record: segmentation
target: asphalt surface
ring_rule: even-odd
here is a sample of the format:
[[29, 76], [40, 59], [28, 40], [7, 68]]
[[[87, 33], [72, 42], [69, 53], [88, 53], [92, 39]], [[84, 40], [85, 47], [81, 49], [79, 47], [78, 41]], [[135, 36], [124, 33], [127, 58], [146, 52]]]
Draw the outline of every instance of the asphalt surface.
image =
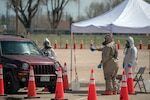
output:
[[[63, 65], [65, 61], [67, 63], [68, 71], [68, 75], [69, 83], [70, 83], [75, 80], [75, 65], [76, 67], [78, 79], [80, 83], [80, 89], [75, 91], [76, 90], [70, 91], [64, 91], [65, 99], [72, 100], [87, 100], [88, 94], [88, 89], [90, 78], [90, 71], [93, 67], [94, 70], [96, 86], [97, 96], [98, 100], [119, 100], [120, 98], [120, 94], [114, 95], [104, 96], [100, 94], [105, 90], [105, 83], [102, 69], [98, 69], [97, 66], [99, 63], [101, 59], [101, 52], [95, 51], [96, 52], [91, 52], [91, 51], [87, 49], [83, 50], [78, 49], [74, 51], [75, 50], [72, 51], [73, 55], [72, 65], [72, 71], [70, 71], [71, 69], [70, 65], [71, 65], [70, 55], [71, 53], [70, 49], [64, 50], [66, 49], [56, 49], [57, 57], [58, 61]], [[138, 66], [136, 72], [140, 66], [146, 66], [146, 68], [145, 72], [143, 76], [145, 82], [148, 80], [150, 80], [149, 69], [150, 63], [149, 65], [150, 59], [150, 51], [148, 50], [139, 50], [138, 53]], [[135, 89], [136, 93], [135, 95], [129, 95], [129, 100], [150, 100], [150, 89], [149, 91], [148, 89], [146, 94], [142, 89], [142, 92], [140, 92], [138, 85], [137, 85]], [[0, 100], [24, 100], [24, 97], [27, 97], [27, 90], [21, 89], [20, 89], [18, 93], [19, 94], [13, 94], [5, 96], [0, 96]], [[40, 91], [44, 88], [37, 88], [37, 97], [40, 97], [39, 100], [50, 100], [55, 97], [55, 94], [52, 94], [48, 92], [42, 92]], [[118, 74], [122, 74], [123, 69], [122, 68], [122, 63], [124, 55], [123, 54], [123, 50], [119, 50], [119, 55], [118, 59], [120, 68], [119, 69]], [[74, 60], [74, 56], [75, 56], [76, 60]], [[38, 100], [38, 99], [39, 98], [35, 99]], [[72, 76], [71, 74], [72, 72]]]

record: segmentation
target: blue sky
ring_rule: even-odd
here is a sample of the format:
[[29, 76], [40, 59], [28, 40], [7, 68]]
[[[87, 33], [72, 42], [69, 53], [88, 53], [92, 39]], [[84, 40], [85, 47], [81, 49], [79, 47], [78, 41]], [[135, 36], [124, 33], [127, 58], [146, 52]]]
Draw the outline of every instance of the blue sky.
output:
[[[92, 2], [100, 2], [103, 0], [80, 0], [80, 10], [78, 10], [78, 3], [74, 2], [70, 2], [65, 8], [65, 12], [64, 10], [65, 14], [67, 12], [68, 13], [75, 18], [78, 17], [78, 11], [80, 11], [80, 16], [85, 15], [85, 8], [89, 6], [91, 3]], [[6, 7], [5, 9], [6, 5], [7, 0], [0, 0], [0, 16], [6, 14]]]

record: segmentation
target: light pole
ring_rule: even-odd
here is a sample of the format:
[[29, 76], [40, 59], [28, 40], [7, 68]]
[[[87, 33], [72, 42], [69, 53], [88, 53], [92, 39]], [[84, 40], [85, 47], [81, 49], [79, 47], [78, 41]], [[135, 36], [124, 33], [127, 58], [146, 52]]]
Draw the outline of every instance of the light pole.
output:
[[11, 6], [10, 2], [7, 1], [6, 7], [7, 5], [6, 17], [6, 22], [7, 30], [9, 30], [9, 19], [10, 21], [9, 16], [9, 12], [8, 12]]
[[80, 21], [80, 0], [78, 0], [78, 21]]
[[15, 8], [16, 12], [16, 34], [18, 34], [18, 0], [16, 0], [16, 10]]

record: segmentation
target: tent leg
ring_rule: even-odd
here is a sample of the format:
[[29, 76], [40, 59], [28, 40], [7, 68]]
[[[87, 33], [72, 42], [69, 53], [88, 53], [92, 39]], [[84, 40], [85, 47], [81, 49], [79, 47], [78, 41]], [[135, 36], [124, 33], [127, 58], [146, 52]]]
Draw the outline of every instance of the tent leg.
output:
[[72, 89], [72, 52], [73, 40], [73, 33], [71, 33], [71, 42], [70, 46], [71, 50], [70, 61], [70, 83]]

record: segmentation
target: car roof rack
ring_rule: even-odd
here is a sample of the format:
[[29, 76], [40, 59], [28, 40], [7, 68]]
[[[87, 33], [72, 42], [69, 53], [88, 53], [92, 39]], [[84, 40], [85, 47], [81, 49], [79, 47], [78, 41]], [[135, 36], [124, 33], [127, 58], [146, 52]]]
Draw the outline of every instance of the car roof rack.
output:
[[5, 34], [1, 34], [3, 35], [16, 36], [23, 38], [26, 38], [22, 35], [17, 34], [13, 34], [3, 33]]

